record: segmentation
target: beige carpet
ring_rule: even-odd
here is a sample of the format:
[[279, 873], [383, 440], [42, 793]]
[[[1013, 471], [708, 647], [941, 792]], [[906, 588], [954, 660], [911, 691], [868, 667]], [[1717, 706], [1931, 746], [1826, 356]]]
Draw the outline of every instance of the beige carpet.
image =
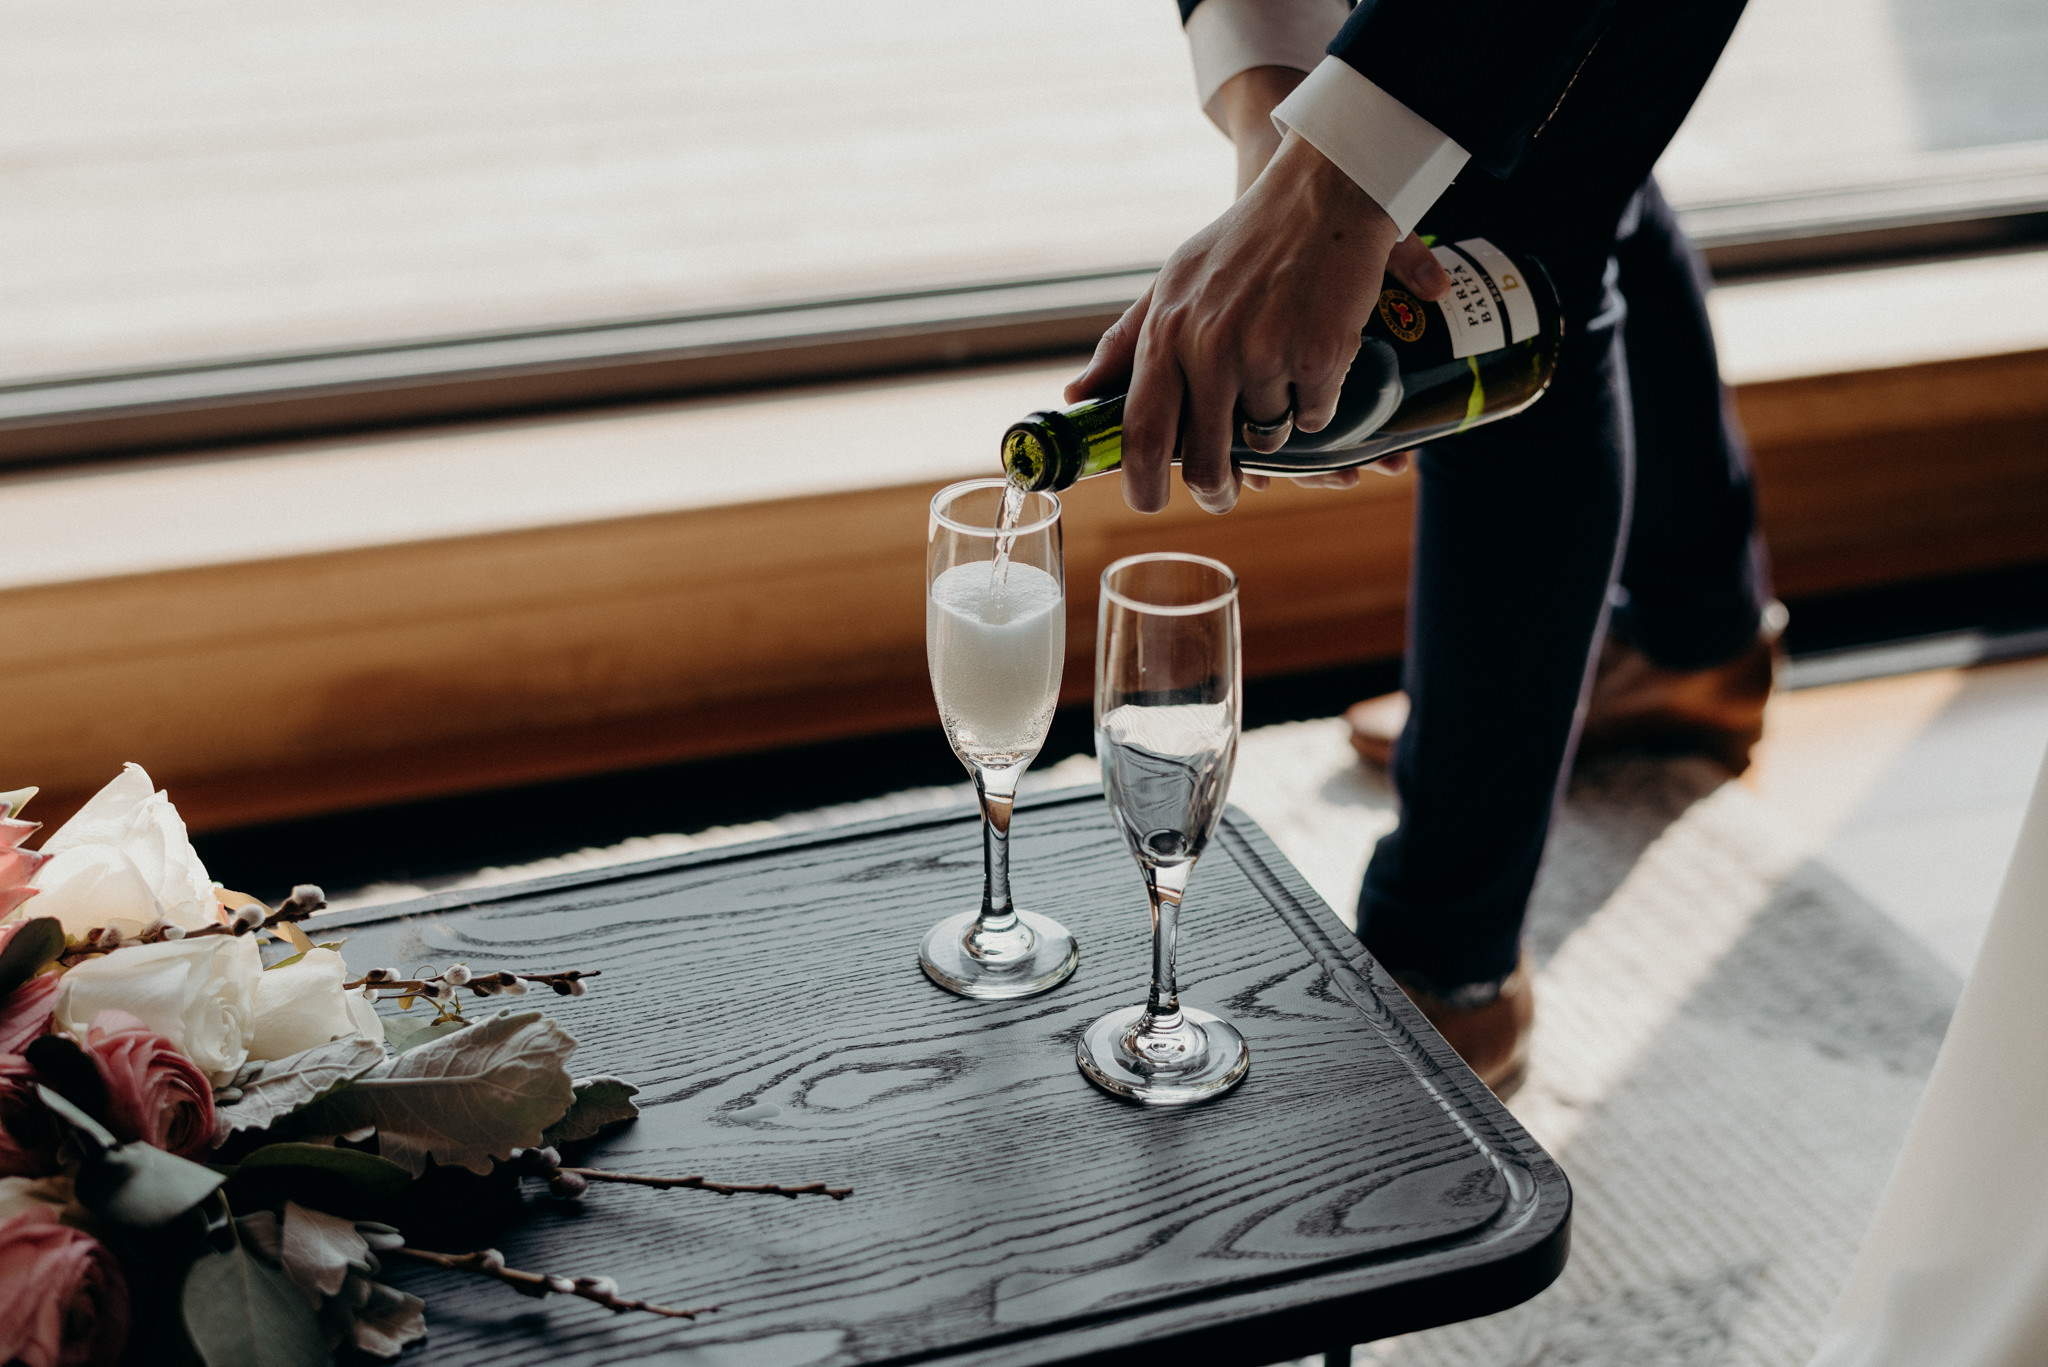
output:
[[[1576, 1199], [1572, 1258], [1560, 1282], [1530, 1303], [1499, 1316], [1359, 1348], [1353, 1362], [1385, 1367], [1802, 1367], [1813, 1348], [1895, 1156], [1961, 983], [1843, 882], [1813, 863], [1746, 791], [1703, 763], [1617, 764], [1580, 780], [1555, 834], [1532, 912], [1529, 938], [1541, 968], [1532, 1080], [1511, 1106], [1571, 1175]], [[1338, 723], [1275, 727], [1249, 737], [1237, 797], [1339, 909], [1349, 910], [1368, 840], [1391, 825], [1391, 793], [1352, 764]]]
[[[1572, 1259], [1560, 1282], [1528, 1304], [1498, 1316], [1358, 1348], [1357, 1367], [1796, 1367], [1808, 1357], [1896, 1153], [1960, 982], [1882, 914], [1805, 854], [1744, 790], [1701, 763], [1619, 764], [1581, 780], [1556, 831], [1530, 920], [1530, 943], [1541, 967], [1533, 1077], [1512, 1107], [1571, 1175], [1576, 1196]], [[1271, 726], [1246, 735], [1231, 798], [1258, 820], [1347, 920], [1371, 843], [1393, 824], [1391, 792], [1354, 763], [1338, 721]], [[696, 835], [654, 837], [462, 880], [477, 885], [706, 847], [775, 833], [963, 801], [965, 788], [930, 789]], [[1080, 758], [1035, 777], [1037, 787], [1091, 781], [1093, 762]], [[366, 888], [349, 902], [388, 900], [420, 889]], [[1189, 908], [1199, 916], [1199, 872]]]

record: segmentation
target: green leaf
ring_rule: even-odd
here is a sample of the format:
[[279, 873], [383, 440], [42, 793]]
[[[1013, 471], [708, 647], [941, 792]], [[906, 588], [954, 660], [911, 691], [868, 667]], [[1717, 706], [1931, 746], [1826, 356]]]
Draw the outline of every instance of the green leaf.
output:
[[420, 1020], [405, 1016], [383, 1017], [386, 1042], [399, 1054], [469, 1027], [470, 1022], [462, 1019], [436, 1019]]
[[38, 1082], [36, 1089], [43, 1104], [65, 1121], [90, 1142], [91, 1147], [102, 1150], [120, 1147], [116, 1137], [87, 1112], [47, 1086]]
[[323, 1208], [347, 1207], [356, 1210], [401, 1209], [413, 1182], [407, 1170], [384, 1158], [358, 1150], [295, 1142], [264, 1145], [248, 1155], [233, 1172], [231, 1191], [261, 1191], [271, 1198], [263, 1203], [272, 1204], [276, 1195], [294, 1196]]
[[287, 1057], [256, 1066], [235, 1079], [241, 1095], [234, 1103], [215, 1107], [223, 1136], [244, 1130], [262, 1130], [377, 1067], [386, 1058], [380, 1045], [351, 1035]]
[[34, 917], [22, 923], [0, 949], [0, 999], [4, 997], [60, 956], [64, 948], [65, 938], [61, 924], [56, 917]]
[[141, 1229], [154, 1229], [167, 1225], [207, 1198], [225, 1179], [223, 1174], [141, 1142], [120, 1143], [93, 1118], [49, 1088], [38, 1083], [38, 1097], [82, 1138], [84, 1153], [74, 1187], [81, 1205], [110, 1223]]
[[24, 1051], [24, 1055], [43, 1081], [81, 1110], [95, 1117], [108, 1114], [108, 1099], [105, 1082], [95, 1064], [79, 1044], [68, 1036], [44, 1035], [32, 1041]]
[[544, 1129], [561, 1118], [575, 1098], [565, 1061], [576, 1046], [572, 1037], [538, 1011], [503, 1013], [405, 1052], [376, 1073], [341, 1088], [305, 1112], [306, 1123], [322, 1134], [348, 1134], [370, 1126], [377, 1130], [380, 1152], [416, 1175], [424, 1173], [429, 1159], [484, 1175], [514, 1147], [540, 1147]]
[[225, 1253], [209, 1253], [196, 1260], [187, 1274], [181, 1300], [186, 1329], [207, 1367], [322, 1367], [330, 1362], [313, 1309], [284, 1275], [237, 1247]]
[[85, 1162], [78, 1175], [75, 1189], [79, 1202], [105, 1221], [138, 1229], [156, 1229], [170, 1224], [209, 1196], [224, 1182], [224, 1175], [146, 1144], [131, 1142]]
[[640, 1113], [631, 1098], [639, 1093], [637, 1087], [616, 1077], [604, 1076], [576, 1081], [573, 1085], [575, 1098], [568, 1112], [544, 1133], [544, 1143], [553, 1146], [571, 1143], [592, 1137], [611, 1126], [634, 1118]]

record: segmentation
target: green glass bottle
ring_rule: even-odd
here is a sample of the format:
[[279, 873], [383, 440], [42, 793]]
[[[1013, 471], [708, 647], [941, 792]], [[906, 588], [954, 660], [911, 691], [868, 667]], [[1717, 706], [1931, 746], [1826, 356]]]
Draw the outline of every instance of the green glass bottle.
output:
[[[1244, 471], [1284, 476], [1323, 473], [1369, 463], [1387, 455], [1520, 412], [1541, 396], [1552, 378], [1563, 333], [1562, 314], [1549, 276], [1534, 257], [1511, 258], [1485, 239], [1473, 238], [1431, 248], [1454, 282], [1449, 296], [1429, 303], [1396, 286], [1384, 289], [1343, 386], [1334, 419], [1319, 433], [1293, 432], [1278, 452], [1258, 453], [1238, 442], [1232, 459]], [[1012, 481], [1032, 491], [1064, 489], [1078, 480], [1118, 469], [1122, 462], [1123, 395], [1031, 414], [1008, 429], [1002, 442], [1002, 462]]]

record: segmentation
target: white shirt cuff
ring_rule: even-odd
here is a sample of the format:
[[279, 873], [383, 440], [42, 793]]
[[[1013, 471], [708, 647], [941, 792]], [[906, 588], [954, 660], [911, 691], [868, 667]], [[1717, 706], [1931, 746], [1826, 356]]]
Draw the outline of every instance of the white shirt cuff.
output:
[[1196, 81], [1198, 104], [1220, 128], [1224, 127], [1215, 99], [1222, 86], [1235, 75], [1257, 66], [1280, 66], [1310, 72], [1322, 61], [1326, 48], [1351, 13], [1347, 0], [1205, 0], [1190, 15], [1185, 26]]
[[1328, 57], [1274, 110], [1273, 119], [1282, 132], [1297, 132], [1348, 176], [1389, 214], [1404, 238], [1453, 181], [1470, 156], [1462, 147], [1337, 57]]

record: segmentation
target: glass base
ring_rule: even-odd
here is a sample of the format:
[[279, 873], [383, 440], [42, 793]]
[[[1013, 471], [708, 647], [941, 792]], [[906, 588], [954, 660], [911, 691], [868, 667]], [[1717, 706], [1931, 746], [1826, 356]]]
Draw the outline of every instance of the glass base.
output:
[[1146, 1007], [1134, 1006], [1111, 1012], [1095, 1021], [1077, 1044], [1076, 1059], [1081, 1072], [1097, 1087], [1121, 1099], [1152, 1106], [1188, 1105], [1218, 1097], [1242, 1081], [1249, 1069], [1249, 1049], [1239, 1031], [1227, 1021], [1208, 1012], [1182, 1007], [1179, 1029], [1148, 1033], [1140, 1028], [1146, 1018]]
[[1070, 978], [1078, 963], [1078, 946], [1073, 936], [1055, 920], [1022, 909], [1015, 913], [1017, 925], [1009, 932], [975, 937], [978, 913], [970, 912], [943, 919], [926, 934], [918, 955], [923, 972], [938, 986], [964, 997], [992, 1000], [1020, 998], [1048, 991]]

